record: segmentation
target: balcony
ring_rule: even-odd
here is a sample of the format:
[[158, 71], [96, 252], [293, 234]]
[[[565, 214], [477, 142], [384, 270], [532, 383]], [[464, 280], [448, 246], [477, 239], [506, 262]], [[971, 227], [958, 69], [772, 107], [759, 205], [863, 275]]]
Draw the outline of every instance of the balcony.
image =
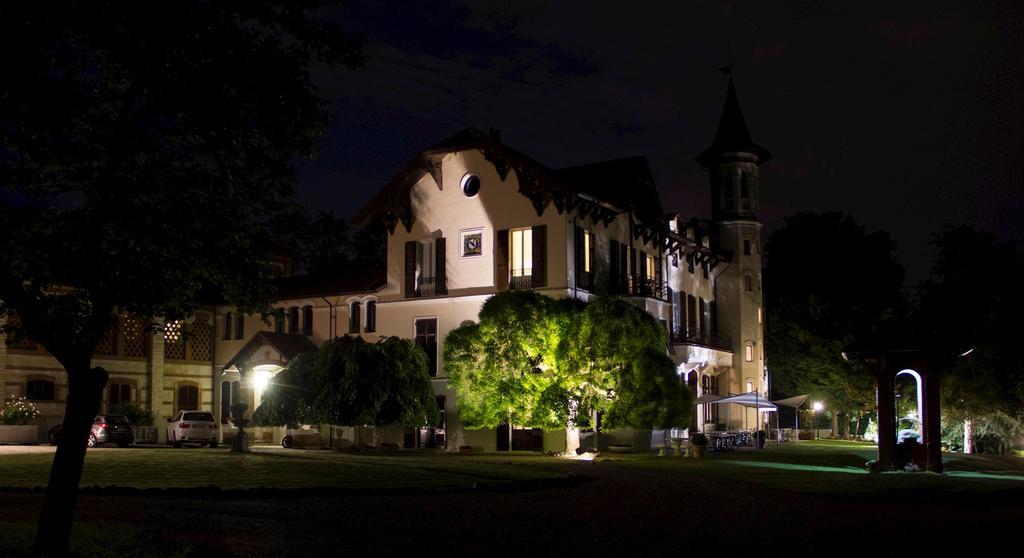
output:
[[665, 301], [669, 301], [669, 290], [666, 282], [660, 282], [651, 277], [643, 275], [629, 275], [626, 287], [626, 295], [629, 296], [652, 298]]
[[420, 277], [417, 283], [416, 296], [434, 296], [436, 293], [436, 281], [435, 277]]
[[713, 333], [709, 333], [699, 332], [695, 330], [686, 330], [672, 331], [670, 335], [670, 343], [677, 345], [698, 345], [724, 351], [731, 352], [732, 348], [730, 339], [726, 337]]
[[521, 290], [533, 288], [532, 281], [533, 278], [531, 274], [522, 274], [516, 275], [514, 274], [509, 277], [509, 289], [514, 290]]

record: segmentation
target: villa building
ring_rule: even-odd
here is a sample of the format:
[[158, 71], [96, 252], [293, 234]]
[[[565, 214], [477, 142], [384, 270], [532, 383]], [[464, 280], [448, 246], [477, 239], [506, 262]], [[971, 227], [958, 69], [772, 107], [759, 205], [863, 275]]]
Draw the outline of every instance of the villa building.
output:
[[[292, 276], [284, 260], [273, 322], [220, 306], [207, 307], [188, 321], [171, 324], [162, 333], [152, 334], [130, 319], [102, 345], [93, 362], [111, 372], [103, 409], [125, 402], [151, 406], [160, 422], [180, 409], [211, 409], [224, 421], [223, 433], [231, 435], [226, 419], [232, 402], [257, 404], [267, 380], [296, 355], [340, 335], [358, 335], [371, 342], [388, 335], [411, 339], [428, 354], [433, 388], [444, 421], [436, 428], [412, 430], [399, 425], [376, 430], [376, 439], [409, 447], [509, 449], [508, 431], [462, 429], [453, 392], [448, 388], [441, 348], [448, 331], [476, 318], [485, 299], [505, 289], [531, 289], [552, 297], [589, 298], [601, 293], [621, 296], [652, 314], [666, 327], [667, 350], [695, 395], [767, 392], [763, 344], [763, 305], [758, 207], [759, 168], [771, 155], [751, 140], [731, 79], [715, 140], [696, 160], [708, 172], [712, 197], [711, 219], [704, 221], [664, 211], [645, 157], [636, 157], [552, 170], [502, 142], [497, 134], [467, 129], [424, 150], [367, 205], [358, 220], [380, 219], [387, 225], [386, 273], [327, 277]], [[0, 382], [7, 395], [25, 395], [38, 403], [42, 412], [41, 429], [60, 420], [67, 383], [57, 362], [29, 342], [0, 349]], [[700, 405], [691, 427], [713, 422], [731, 428], [755, 427], [755, 412], [735, 405]], [[561, 450], [565, 433], [520, 430], [513, 424], [512, 449]], [[260, 441], [279, 442], [284, 429], [256, 430]], [[650, 444], [651, 432], [626, 432], [634, 445]]]

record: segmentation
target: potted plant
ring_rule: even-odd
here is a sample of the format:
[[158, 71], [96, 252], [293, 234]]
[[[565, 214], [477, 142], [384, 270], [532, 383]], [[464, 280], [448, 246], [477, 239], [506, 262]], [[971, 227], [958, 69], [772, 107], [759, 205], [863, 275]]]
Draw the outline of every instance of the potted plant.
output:
[[695, 433], [690, 437], [691, 456], [695, 458], [703, 458], [708, 441], [707, 436], [702, 433]]
[[27, 423], [37, 417], [39, 413], [35, 405], [23, 397], [9, 397], [0, 408], [0, 444], [37, 444], [38, 426]]
[[158, 443], [157, 430], [154, 426], [154, 417], [151, 410], [138, 406], [130, 404], [123, 404], [113, 408], [110, 414], [124, 416], [126, 420], [131, 426], [133, 442], [135, 444], [141, 444], [145, 443], [154, 444]]

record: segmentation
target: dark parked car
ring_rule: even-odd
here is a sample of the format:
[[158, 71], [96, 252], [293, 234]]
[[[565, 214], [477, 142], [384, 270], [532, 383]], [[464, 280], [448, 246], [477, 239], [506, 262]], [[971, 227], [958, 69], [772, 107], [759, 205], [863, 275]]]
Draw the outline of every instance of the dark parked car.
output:
[[[125, 417], [113, 415], [101, 415], [95, 417], [88, 440], [88, 446], [93, 447], [105, 443], [115, 443], [120, 447], [125, 447], [131, 442], [131, 427]], [[60, 440], [62, 429], [62, 424], [57, 424], [49, 430], [49, 442], [55, 446]]]

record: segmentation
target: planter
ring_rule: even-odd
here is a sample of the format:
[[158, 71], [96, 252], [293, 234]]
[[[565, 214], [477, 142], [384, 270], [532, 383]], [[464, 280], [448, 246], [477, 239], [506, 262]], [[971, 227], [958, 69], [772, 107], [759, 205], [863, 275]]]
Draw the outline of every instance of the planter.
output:
[[134, 426], [131, 428], [133, 439], [133, 444], [158, 444], [158, 432], [156, 427], [150, 426]]
[[38, 444], [38, 431], [39, 427], [36, 425], [0, 425], [0, 444]]
[[700, 445], [691, 445], [690, 449], [691, 451], [691, 456], [694, 458], [703, 458], [704, 456], [706, 446]]

